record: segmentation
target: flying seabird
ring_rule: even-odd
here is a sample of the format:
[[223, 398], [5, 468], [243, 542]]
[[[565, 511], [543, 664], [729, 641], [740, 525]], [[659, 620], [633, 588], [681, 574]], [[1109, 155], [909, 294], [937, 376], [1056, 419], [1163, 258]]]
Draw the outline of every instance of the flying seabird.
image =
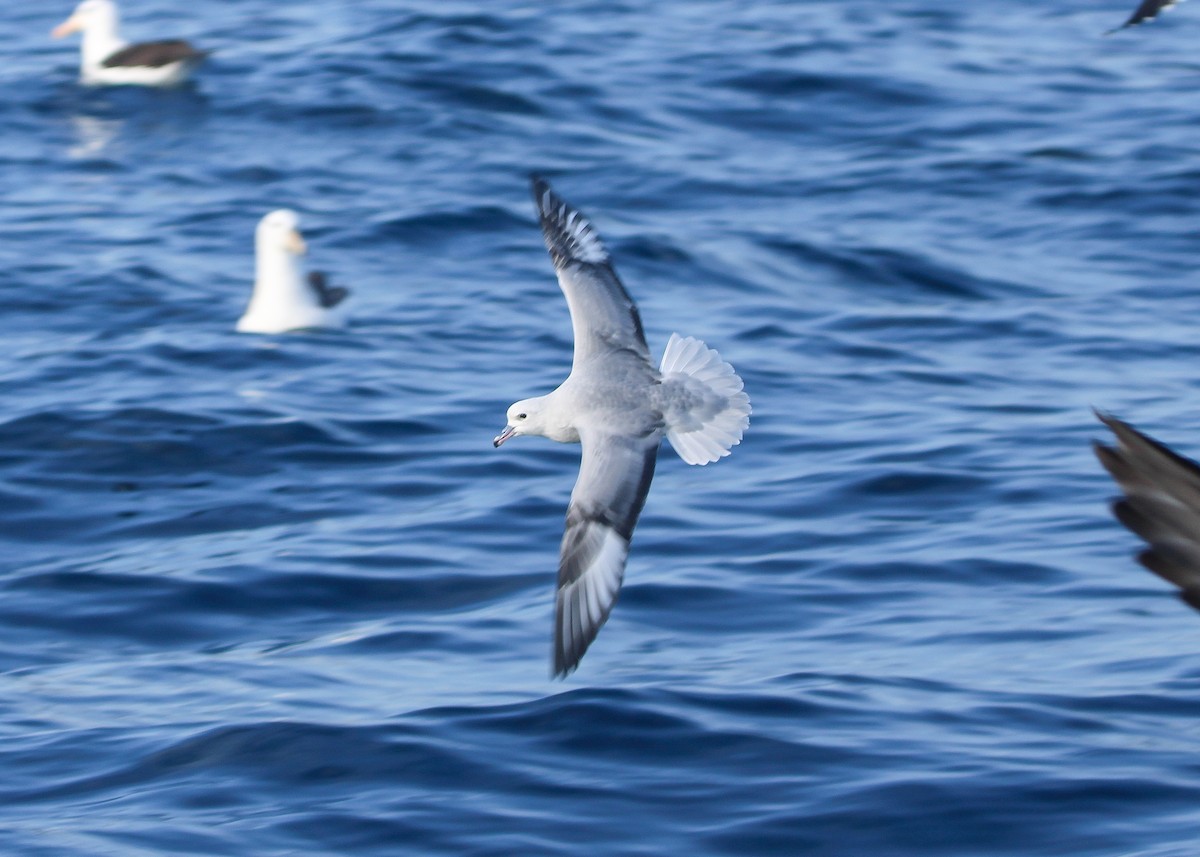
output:
[[83, 0], [69, 18], [51, 32], [58, 39], [82, 30], [81, 61], [81, 81], [88, 85], [134, 85], [162, 87], [181, 84], [208, 54], [181, 40], [171, 40], [129, 44], [119, 36], [119, 11], [112, 0]]
[[1109, 31], [1106, 35], [1153, 20], [1161, 13], [1174, 7], [1184, 0], [1143, 0], [1128, 20], [1124, 24]]
[[272, 212], [261, 220], [256, 231], [256, 280], [249, 306], [237, 325], [238, 332], [273, 334], [299, 329], [337, 327], [344, 325], [343, 303], [349, 292], [344, 288], [328, 286], [325, 274], [315, 271], [303, 277], [300, 259], [308, 250], [299, 230], [299, 217], [294, 211], [284, 209]]
[[1096, 415], [1116, 435], [1116, 446], [1093, 444], [1101, 463], [1116, 481], [1124, 495], [1113, 504], [1113, 513], [1122, 524], [1144, 540], [1149, 546], [1138, 555], [1139, 562], [1148, 569], [1178, 587], [1183, 601], [1200, 611], [1200, 466], [1118, 419], [1104, 414]]
[[582, 446], [580, 472], [569, 502], [559, 564], [554, 635], [553, 673], [560, 678], [572, 672], [610, 614], [622, 583], [629, 545], [653, 477], [658, 450], [664, 435], [686, 463], [704, 465], [727, 455], [749, 425], [750, 401], [732, 367], [698, 340], [671, 335], [659, 368], [653, 365], [638, 311], [614, 270], [609, 254], [586, 217], [556, 196], [545, 181], [533, 179], [533, 193], [546, 243], [571, 315], [574, 337], [574, 356], [570, 376], [549, 395], [517, 402], [508, 409], [506, 430], [493, 440], [495, 447], [518, 435], [537, 435]]

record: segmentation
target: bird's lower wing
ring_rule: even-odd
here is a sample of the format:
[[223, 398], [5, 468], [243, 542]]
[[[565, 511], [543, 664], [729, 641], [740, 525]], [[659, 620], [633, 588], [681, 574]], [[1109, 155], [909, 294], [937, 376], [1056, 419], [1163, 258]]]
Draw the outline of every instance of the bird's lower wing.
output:
[[660, 439], [657, 434], [647, 437], [614, 436], [581, 431], [582, 453], [580, 472], [568, 509], [559, 566], [554, 643], [554, 675], [561, 677], [573, 671], [611, 612], [622, 583], [630, 541], [652, 481]]

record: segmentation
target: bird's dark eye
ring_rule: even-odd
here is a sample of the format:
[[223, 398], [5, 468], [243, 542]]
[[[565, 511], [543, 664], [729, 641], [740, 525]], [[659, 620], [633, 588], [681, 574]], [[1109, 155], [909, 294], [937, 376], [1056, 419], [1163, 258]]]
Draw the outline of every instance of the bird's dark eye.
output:
[[522, 420], [526, 419], [527, 418], [527, 414], [523, 413], [521, 413], [517, 415], [517, 419]]

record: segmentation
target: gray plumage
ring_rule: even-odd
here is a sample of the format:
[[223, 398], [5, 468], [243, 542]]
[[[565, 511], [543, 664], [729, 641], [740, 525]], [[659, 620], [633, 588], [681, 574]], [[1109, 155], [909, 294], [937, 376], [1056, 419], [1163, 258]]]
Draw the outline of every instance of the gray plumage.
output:
[[533, 193], [543, 234], [572, 317], [574, 353], [570, 376], [547, 396], [520, 401], [509, 408], [507, 430], [494, 440], [497, 447], [515, 435], [533, 434], [582, 445], [580, 472], [570, 500], [560, 552], [554, 638], [554, 673], [561, 677], [573, 671], [611, 613], [621, 587], [631, 539], [649, 490], [662, 437], [670, 437], [677, 451], [688, 463], [705, 464], [727, 455], [729, 448], [739, 442], [750, 412], [749, 401], [733, 369], [699, 341], [671, 336], [660, 369], [652, 363], [638, 311], [614, 270], [607, 251], [586, 218], [555, 195], [546, 182], [534, 178]]
[[1113, 503], [1113, 513], [1121, 523], [1145, 541], [1149, 546], [1138, 555], [1139, 562], [1148, 569], [1178, 587], [1183, 601], [1200, 610], [1200, 466], [1120, 420], [1104, 414], [1096, 415], [1114, 433], [1116, 446], [1093, 445], [1099, 460], [1121, 488], [1123, 496]]
[[606, 249], [587, 219], [556, 196], [545, 181], [534, 177], [533, 192], [545, 241], [569, 307], [573, 325], [575, 367], [598, 354], [616, 348], [626, 349], [642, 357], [649, 365], [650, 355], [638, 310], [616, 274]]
[[579, 477], [571, 496], [560, 553], [554, 647], [554, 673], [561, 676], [573, 670], [608, 618], [619, 593], [632, 534], [642, 510], [654, 472], [662, 425], [661, 411], [644, 407], [660, 379], [651, 361], [639, 312], [614, 270], [606, 250], [588, 220], [557, 197], [545, 181], [533, 179], [533, 192], [545, 241], [569, 307], [574, 333], [573, 371], [558, 391], [562, 405], [576, 415], [597, 414], [597, 430], [578, 432], [583, 449]]

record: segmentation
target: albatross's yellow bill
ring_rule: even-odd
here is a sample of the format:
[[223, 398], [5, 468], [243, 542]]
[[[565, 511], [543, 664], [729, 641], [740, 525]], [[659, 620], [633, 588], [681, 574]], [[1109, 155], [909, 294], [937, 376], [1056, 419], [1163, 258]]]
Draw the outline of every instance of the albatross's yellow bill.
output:
[[60, 24], [52, 30], [51, 34], [53, 38], [62, 38], [82, 30], [83, 28], [83, 23], [78, 16], [72, 16]]

